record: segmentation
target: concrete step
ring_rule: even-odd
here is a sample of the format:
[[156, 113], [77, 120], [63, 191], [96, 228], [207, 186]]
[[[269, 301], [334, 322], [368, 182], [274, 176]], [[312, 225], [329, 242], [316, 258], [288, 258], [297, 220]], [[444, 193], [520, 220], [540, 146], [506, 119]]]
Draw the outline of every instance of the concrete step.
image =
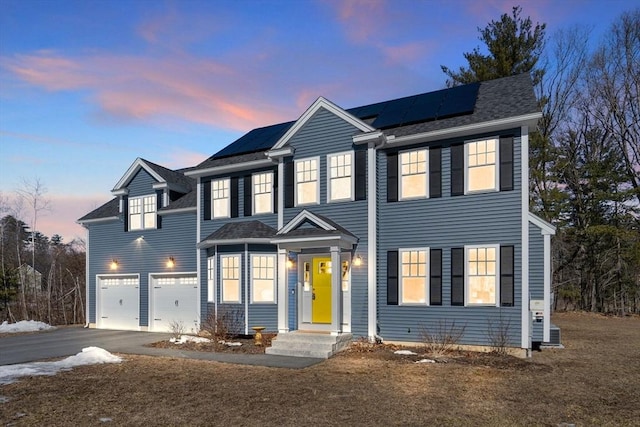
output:
[[295, 331], [293, 332], [280, 334], [272, 340], [272, 345], [264, 351], [268, 354], [285, 355], [290, 356], [305, 357], [328, 358], [348, 346], [352, 339], [352, 334], [345, 333], [336, 336], [328, 334]]

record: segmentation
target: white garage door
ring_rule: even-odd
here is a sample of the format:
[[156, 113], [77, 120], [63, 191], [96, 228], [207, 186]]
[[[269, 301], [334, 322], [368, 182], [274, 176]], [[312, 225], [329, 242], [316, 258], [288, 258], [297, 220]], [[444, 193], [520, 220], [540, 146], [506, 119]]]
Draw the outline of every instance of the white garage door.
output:
[[134, 330], [139, 330], [139, 275], [123, 275], [119, 276], [111, 275], [109, 276], [98, 276], [97, 280], [98, 290], [97, 313], [97, 327], [103, 329]]
[[151, 275], [150, 313], [150, 330], [158, 332], [171, 332], [178, 326], [184, 328], [183, 332], [194, 333], [198, 331], [199, 323], [199, 318], [197, 306], [198, 302], [198, 286], [196, 274], [174, 274], [170, 275]]

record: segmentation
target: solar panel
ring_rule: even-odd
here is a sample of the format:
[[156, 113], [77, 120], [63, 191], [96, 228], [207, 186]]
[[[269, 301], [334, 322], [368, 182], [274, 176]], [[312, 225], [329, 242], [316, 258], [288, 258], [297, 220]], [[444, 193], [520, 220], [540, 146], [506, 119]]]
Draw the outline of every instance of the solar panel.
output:
[[402, 124], [408, 124], [431, 120], [435, 119], [443, 96], [442, 91], [438, 91], [419, 95], [417, 96], [413, 106], [407, 113]]
[[295, 122], [288, 122], [266, 127], [255, 129], [246, 134], [235, 141], [212, 156], [213, 159], [218, 158], [264, 150], [271, 148]]
[[474, 109], [480, 84], [478, 83], [474, 83], [456, 87], [446, 90], [443, 102], [437, 114], [438, 118], [442, 118], [471, 113]]

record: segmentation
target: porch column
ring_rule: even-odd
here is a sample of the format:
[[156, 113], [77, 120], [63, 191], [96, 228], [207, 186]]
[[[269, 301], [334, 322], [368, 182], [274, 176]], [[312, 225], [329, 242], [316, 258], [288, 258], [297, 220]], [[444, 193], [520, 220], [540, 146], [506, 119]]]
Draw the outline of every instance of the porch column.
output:
[[331, 316], [331, 335], [338, 335], [341, 331], [342, 306], [341, 289], [341, 271], [340, 248], [336, 246], [331, 246], [331, 296], [332, 307]]
[[287, 251], [284, 249], [278, 249], [277, 290], [277, 301], [278, 305], [277, 309], [278, 317], [278, 333], [289, 333], [288, 310], [288, 292], [287, 279], [288, 275], [287, 266]]

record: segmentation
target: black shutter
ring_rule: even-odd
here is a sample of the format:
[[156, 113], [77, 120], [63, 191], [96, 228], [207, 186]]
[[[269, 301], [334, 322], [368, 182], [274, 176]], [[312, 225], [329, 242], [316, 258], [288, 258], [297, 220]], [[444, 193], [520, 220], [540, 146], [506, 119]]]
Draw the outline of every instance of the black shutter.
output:
[[294, 192], [295, 186], [294, 165], [293, 161], [289, 161], [284, 163], [284, 207], [289, 208], [294, 207]]
[[163, 198], [164, 192], [161, 190], [157, 190], [156, 193], [156, 199], [157, 203], [156, 210], [156, 228], [161, 230], [162, 226], [162, 218], [159, 214], [159, 210], [163, 207], [162, 202], [163, 204]]
[[442, 249], [430, 249], [430, 281], [429, 285], [430, 293], [430, 305], [442, 305]]
[[273, 203], [273, 212], [276, 213], [278, 212], [278, 191], [279, 175], [277, 171], [277, 169], [273, 174], [273, 185], [272, 189], [273, 193], [272, 195]]
[[207, 181], [203, 183], [203, 197], [204, 201], [203, 206], [204, 204], [203, 210], [204, 208], [203, 216], [204, 220], [211, 220], [212, 208], [212, 203], [211, 196], [212, 198], [211, 189], [211, 181]]
[[232, 177], [230, 180], [230, 188], [231, 192], [230, 196], [231, 212], [231, 217], [234, 218], [238, 217], [239, 213], [239, 177]]
[[398, 153], [387, 153], [387, 202], [396, 202], [398, 199]]
[[244, 189], [243, 187], [244, 195], [244, 216], [252, 216], [252, 176], [248, 175], [244, 177]]
[[514, 306], [514, 246], [500, 246], [500, 305], [510, 307]]
[[367, 158], [367, 151], [355, 151], [355, 200], [366, 200], [367, 194], [366, 195], [367, 185], [366, 162]]
[[429, 149], [429, 198], [436, 198], [441, 197], [442, 193], [441, 186], [441, 174], [442, 170], [441, 165], [441, 147], [434, 147]]
[[500, 191], [504, 191], [513, 190], [514, 186], [513, 177], [514, 172], [513, 169], [514, 165], [513, 152], [513, 137], [501, 137], [499, 143], [499, 157], [500, 167], [499, 171]]
[[451, 196], [464, 195], [464, 145], [460, 144], [458, 145], [452, 145], [450, 149], [451, 157]]
[[451, 305], [458, 306], [464, 305], [464, 248], [451, 248]]
[[398, 251], [388, 251], [387, 254], [387, 305], [398, 305]]
[[124, 231], [127, 232], [128, 230], [128, 222], [129, 218], [128, 211], [128, 196], [124, 195], [126, 196], [122, 196], [122, 210], [124, 226]]

